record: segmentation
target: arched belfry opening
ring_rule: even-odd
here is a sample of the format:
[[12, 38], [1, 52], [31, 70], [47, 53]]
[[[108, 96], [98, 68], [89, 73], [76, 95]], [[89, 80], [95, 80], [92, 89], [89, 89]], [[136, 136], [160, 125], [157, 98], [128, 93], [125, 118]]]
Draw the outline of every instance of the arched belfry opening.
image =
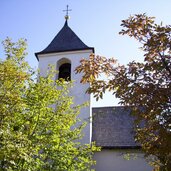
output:
[[70, 81], [71, 79], [71, 64], [69, 63], [66, 63], [62, 64], [59, 68], [59, 70], [58, 79], [62, 78], [67, 81]]
[[58, 76], [57, 79], [60, 79], [61, 78], [67, 81], [70, 81], [71, 79], [71, 61], [70, 60], [66, 58], [61, 58], [63, 59], [60, 59], [57, 63]]

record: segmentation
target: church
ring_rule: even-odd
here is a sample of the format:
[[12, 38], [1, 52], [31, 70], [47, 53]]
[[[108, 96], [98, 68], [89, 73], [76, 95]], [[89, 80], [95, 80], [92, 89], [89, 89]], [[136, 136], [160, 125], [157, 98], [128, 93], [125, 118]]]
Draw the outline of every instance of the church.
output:
[[69, 15], [67, 10], [67, 14], [65, 17], [65, 21], [64, 25], [47, 47], [43, 50], [35, 54], [37, 59], [39, 63], [40, 74], [45, 75], [48, 69], [48, 66], [51, 65], [55, 66], [56, 70], [59, 71], [55, 79], [63, 78], [65, 79], [74, 80], [74, 85], [71, 90], [71, 94], [74, 98], [74, 104], [82, 104], [86, 102], [91, 103], [86, 107], [81, 110], [80, 117], [83, 121], [87, 121], [88, 123], [83, 132], [84, 136], [81, 143], [90, 143], [91, 141], [95, 141], [97, 146], [102, 147], [101, 151], [94, 154], [94, 159], [96, 160], [96, 164], [93, 168], [97, 171], [151, 171], [152, 169], [145, 160], [141, 151], [141, 146], [135, 142], [134, 138], [133, 121], [134, 120], [132, 116], [130, 116], [130, 108], [122, 106], [102, 107], [92, 108], [90, 95], [85, 93], [90, 84], [81, 84], [80, 82], [82, 75], [80, 74], [75, 74], [75, 68], [79, 65], [79, 61], [83, 58], [88, 59], [90, 54], [95, 52], [94, 47], [90, 47], [85, 44], [81, 40], [72, 30], [68, 24]]

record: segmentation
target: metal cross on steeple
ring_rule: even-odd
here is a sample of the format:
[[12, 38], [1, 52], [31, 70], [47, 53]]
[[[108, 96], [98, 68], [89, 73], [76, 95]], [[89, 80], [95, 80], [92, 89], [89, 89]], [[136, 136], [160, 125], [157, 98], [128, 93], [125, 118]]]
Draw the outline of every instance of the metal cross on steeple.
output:
[[69, 5], [66, 6], [67, 9], [62, 11], [66, 12], [65, 19], [68, 20], [69, 18], [68, 12], [73, 10], [69, 9], [68, 10]]

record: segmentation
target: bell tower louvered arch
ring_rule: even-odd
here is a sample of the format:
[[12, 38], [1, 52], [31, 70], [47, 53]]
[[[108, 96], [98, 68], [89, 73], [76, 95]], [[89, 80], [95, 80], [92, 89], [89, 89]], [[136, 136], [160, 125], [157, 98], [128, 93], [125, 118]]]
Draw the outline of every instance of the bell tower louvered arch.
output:
[[80, 105], [88, 101], [90, 105], [82, 109], [79, 116], [82, 121], [87, 121], [88, 125], [84, 128], [83, 133], [84, 137], [83, 138], [82, 143], [90, 143], [91, 139], [91, 123], [89, 119], [91, 118], [91, 104], [90, 95], [85, 93], [87, 89], [88, 87], [89, 89], [89, 84], [81, 84], [80, 82], [82, 75], [80, 74], [75, 74], [75, 68], [80, 64], [80, 60], [83, 58], [88, 59], [91, 53], [94, 53], [94, 48], [92, 47], [87, 46], [72, 30], [68, 25], [68, 21], [69, 17], [65, 17], [65, 23], [61, 30], [60, 30], [48, 46], [43, 50], [37, 53], [35, 53], [37, 60], [38, 58], [39, 64], [40, 74], [42, 75], [46, 75], [48, 68], [49, 65], [54, 65], [57, 70], [58, 75], [54, 78], [57, 79], [64, 78], [66, 81], [73, 80], [73, 88], [71, 88], [70, 93], [72, 97], [73, 95], [74, 101], [74, 105]]

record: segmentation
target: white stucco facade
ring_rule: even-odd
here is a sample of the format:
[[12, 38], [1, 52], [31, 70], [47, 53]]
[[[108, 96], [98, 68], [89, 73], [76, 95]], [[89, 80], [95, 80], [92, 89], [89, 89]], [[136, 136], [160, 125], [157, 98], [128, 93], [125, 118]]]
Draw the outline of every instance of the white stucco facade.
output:
[[[101, 152], [96, 152], [94, 156], [95, 161], [96, 159], [96, 164], [93, 168], [97, 171], [152, 171], [153, 169], [145, 160], [141, 151], [139, 150], [122, 150], [106, 149], [102, 149]], [[130, 156], [129, 160], [125, 158], [125, 155], [130, 155]]]
[[[82, 75], [80, 74], [75, 74], [75, 68], [80, 64], [80, 60], [83, 58], [87, 58], [87, 60], [92, 52], [92, 50], [81, 50], [79, 51], [74, 51], [64, 52], [54, 53], [42, 54], [38, 55], [39, 63], [40, 74], [43, 76], [45, 76], [47, 72], [48, 68], [49, 65], [53, 65], [58, 71], [60, 65], [64, 64], [66, 62], [70, 62], [71, 64], [71, 80], [75, 81], [74, 82], [73, 88], [71, 88], [70, 93], [70, 95], [74, 97], [74, 104], [76, 105], [80, 105], [86, 102], [90, 102], [90, 95], [85, 93], [85, 92], [89, 86], [89, 84], [81, 84], [80, 82]], [[87, 126], [84, 128], [83, 133], [84, 136], [82, 140], [80, 141], [83, 143], [90, 143], [91, 139], [91, 125], [90, 121], [91, 115], [91, 103], [89, 106], [82, 108], [80, 113], [79, 118], [83, 121], [87, 121]], [[56, 80], [58, 77], [58, 75], [56, 75], [55, 78]]]

